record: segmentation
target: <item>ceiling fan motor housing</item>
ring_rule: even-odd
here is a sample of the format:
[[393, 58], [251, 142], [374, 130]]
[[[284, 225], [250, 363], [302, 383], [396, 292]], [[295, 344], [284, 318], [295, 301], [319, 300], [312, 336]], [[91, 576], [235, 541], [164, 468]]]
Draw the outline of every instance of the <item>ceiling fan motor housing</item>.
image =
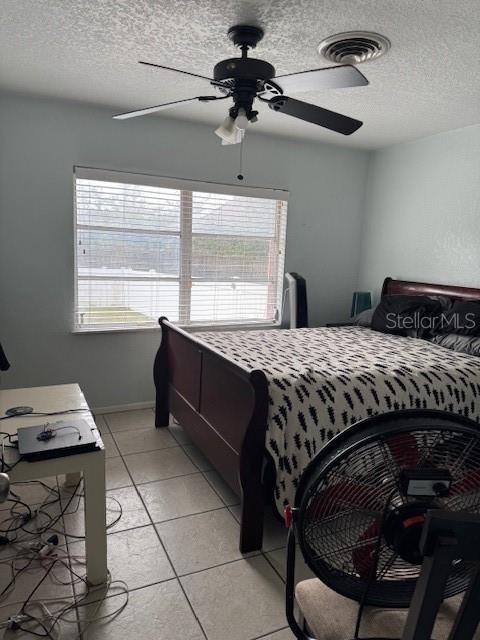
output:
[[265, 82], [274, 77], [275, 73], [275, 68], [267, 62], [257, 59], [244, 57], [242, 58], [233, 58], [222, 61], [214, 67], [214, 80], [219, 81], [228, 82], [234, 103], [233, 107], [230, 110], [230, 115], [234, 118], [237, 116], [239, 109], [243, 108], [246, 112], [248, 119], [257, 113], [252, 111], [253, 103], [258, 92], [263, 90]]
[[231, 58], [217, 63], [214, 68], [214, 80], [221, 81], [243, 79], [268, 80], [274, 78], [275, 74], [275, 68], [269, 63], [260, 59], [250, 58]]

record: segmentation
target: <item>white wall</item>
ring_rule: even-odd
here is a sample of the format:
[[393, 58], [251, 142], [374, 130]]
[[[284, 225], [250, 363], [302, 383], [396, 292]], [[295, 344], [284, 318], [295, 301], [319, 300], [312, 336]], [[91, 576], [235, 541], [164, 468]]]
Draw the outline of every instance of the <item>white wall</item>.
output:
[[365, 209], [365, 217], [359, 287], [378, 292], [383, 278], [389, 275], [402, 279], [480, 287], [480, 125], [441, 134], [411, 143], [398, 145], [375, 152], [371, 158]]
[[[73, 306], [73, 254], [72, 171], [74, 165], [156, 173], [161, 175], [231, 183], [238, 172], [238, 148], [221, 147], [211, 127], [149, 116], [128, 122], [111, 121], [109, 110], [35, 98], [5, 95], [0, 96], [0, 339], [13, 366], [3, 377], [3, 387], [27, 386], [79, 381], [92, 406], [105, 406], [153, 400], [151, 366], [159, 339], [159, 332], [82, 335], [71, 334]], [[290, 190], [287, 237], [286, 268], [306, 276], [312, 325], [346, 318], [359, 266], [363, 200], [368, 160], [367, 152], [248, 133], [245, 154], [245, 184]]]

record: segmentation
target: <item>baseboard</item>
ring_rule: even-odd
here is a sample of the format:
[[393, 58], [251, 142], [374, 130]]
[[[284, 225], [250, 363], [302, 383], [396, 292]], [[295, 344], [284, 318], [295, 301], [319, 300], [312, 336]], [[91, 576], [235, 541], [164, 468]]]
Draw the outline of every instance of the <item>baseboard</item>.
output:
[[92, 407], [91, 410], [93, 414], [101, 414], [118, 412], [135, 410], [149, 408], [153, 408], [155, 405], [155, 401], [149, 401], [145, 402], [141, 402], [119, 405], [115, 405], [103, 407]]

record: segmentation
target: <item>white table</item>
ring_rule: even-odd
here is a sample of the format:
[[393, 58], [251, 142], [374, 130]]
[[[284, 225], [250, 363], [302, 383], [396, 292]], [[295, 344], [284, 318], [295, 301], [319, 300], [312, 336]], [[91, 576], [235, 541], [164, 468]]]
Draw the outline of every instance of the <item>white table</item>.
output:
[[[0, 430], [14, 435], [19, 427], [30, 426], [74, 418], [81, 418], [90, 424], [96, 431], [99, 448], [95, 451], [32, 462], [20, 461], [9, 473], [11, 482], [26, 481], [58, 475], [66, 475], [66, 485], [76, 484], [83, 473], [84, 485], [85, 535], [87, 581], [93, 585], [104, 583], [107, 577], [106, 503], [105, 472], [105, 452], [103, 443], [83, 394], [78, 384], [67, 384], [62, 385], [6, 390], [0, 391], [0, 416], [4, 416], [7, 409], [16, 406], [31, 406], [37, 412], [53, 412], [81, 408], [85, 410], [69, 414], [61, 414], [53, 416], [20, 416], [0, 421]], [[15, 449], [5, 448], [6, 460], [9, 464], [14, 464], [19, 456]]]

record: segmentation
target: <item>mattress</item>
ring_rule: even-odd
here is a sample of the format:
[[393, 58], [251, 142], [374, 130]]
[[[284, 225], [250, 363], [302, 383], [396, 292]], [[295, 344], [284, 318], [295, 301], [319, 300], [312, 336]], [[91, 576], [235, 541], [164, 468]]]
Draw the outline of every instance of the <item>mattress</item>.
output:
[[367, 417], [394, 410], [414, 408], [439, 409], [457, 413], [480, 422], [480, 358], [454, 352], [424, 340], [384, 334], [362, 327], [349, 327], [223, 332], [200, 332], [196, 337], [247, 368], [263, 370], [268, 380], [269, 392], [269, 410], [265, 445], [274, 462], [276, 473], [275, 500], [280, 513], [287, 502], [292, 504], [300, 476], [310, 461], [328, 441], [345, 428]]

